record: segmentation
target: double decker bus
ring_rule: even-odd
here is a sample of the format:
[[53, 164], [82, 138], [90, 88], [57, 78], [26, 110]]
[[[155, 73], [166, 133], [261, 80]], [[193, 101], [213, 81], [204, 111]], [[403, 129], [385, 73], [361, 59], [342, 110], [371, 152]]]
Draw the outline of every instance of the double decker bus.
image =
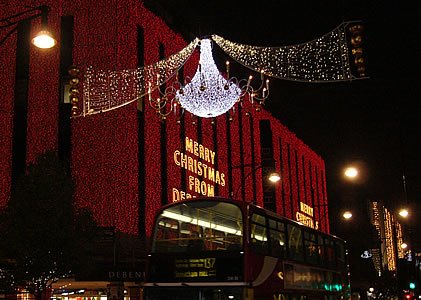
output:
[[232, 199], [218, 198], [195, 198], [165, 205], [157, 212], [148, 260], [147, 277], [143, 292], [144, 299], [150, 300], [165, 299], [192, 299], [211, 300], [234, 299], [307, 300], [329, 300], [350, 299], [350, 292], [345, 243], [341, 238], [326, 234], [252, 204]]

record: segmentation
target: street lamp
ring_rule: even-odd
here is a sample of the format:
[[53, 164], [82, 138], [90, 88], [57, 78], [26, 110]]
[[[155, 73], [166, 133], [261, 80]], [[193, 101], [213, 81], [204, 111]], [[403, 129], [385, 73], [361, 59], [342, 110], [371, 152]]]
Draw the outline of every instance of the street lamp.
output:
[[[242, 184], [240, 184], [235, 193], [232, 194], [232, 195], [235, 200], [240, 190], [243, 185], [248, 177], [249, 177], [253, 174], [258, 170], [264, 167], [263, 166], [262, 164], [255, 165], [251, 164], [247, 164], [247, 165], [234, 166], [233, 169], [235, 168], [246, 167], [253, 167], [251, 171], [244, 177], [243, 181], [244, 183]], [[269, 181], [274, 184], [281, 180], [281, 177], [279, 173], [275, 171], [271, 172], [270, 172], [268, 176], [265, 178]]]
[[407, 209], [403, 208], [401, 210], [400, 208], [399, 214], [401, 217], [406, 218], [409, 216], [409, 211]]
[[42, 5], [40, 6], [34, 7], [18, 13], [7, 17], [0, 20], [0, 29], [12, 28], [0, 41], [0, 46], [5, 42], [7, 38], [13, 34], [18, 28], [18, 23], [23, 21], [37, 19], [35, 18], [41, 17], [41, 29], [32, 40], [32, 43], [37, 47], [43, 49], [48, 49], [54, 47], [57, 43], [57, 42], [47, 28], [48, 26], [48, 16], [50, 9], [47, 5]]
[[350, 211], [345, 211], [343, 214], [343, 218], [347, 220], [351, 219], [353, 215], [352, 214]]
[[358, 175], [358, 170], [354, 167], [347, 167], [344, 172], [344, 174], [347, 178], [352, 179], [357, 177]]

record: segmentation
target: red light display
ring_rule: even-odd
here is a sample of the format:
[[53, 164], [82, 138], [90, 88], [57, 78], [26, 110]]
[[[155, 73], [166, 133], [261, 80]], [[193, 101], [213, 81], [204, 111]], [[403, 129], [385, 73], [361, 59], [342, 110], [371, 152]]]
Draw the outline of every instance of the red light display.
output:
[[[299, 208], [300, 201], [314, 208], [315, 219], [320, 221], [320, 230], [328, 232], [326, 187], [323, 160], [318, 156], [267, 111], [256, 112], [246, 100], [241, 113], [236, 113], [230, 122], [226, 114], [213, 119], [197, 119], [186, 112], [179, 125], [172, 114], [163, 126], [155, 112], [145, 100], [141, 114], [144, 120], [144, 128], [138, 128], [136, 103], [109, 112], [72, 120], [71, 151], [71, 169], [76, 184], [75, 197], [75, 206], [89, 208], [101, 226], [114, 226], [120, 231], [139, 235], [139, 223], [146, 223], [146, 235], [150, 237], [154, 214], [163, 203], [172, 202], [174, 189], [197, 196], [196, 185], [191, 186], [190, 181], [213, 185], [217, 191], [214, 195], [228, 197], [238, 190], [237, 198], [242, 197], [242, 184], [245, 189], [245, 201], [253, 201], [264, 207], [262, 179], [262, 170], [251, 167], [261, 163], [260, 134], [259, 121], [270, 120], [273, 140], [273, 151], [277, 170], [281, 172], [282, 180], [276, 188], [276, 207], [279, 213], [293, 219]], [[180, 35], [170, 30], [162, 20], [147, 10], [140, 1], [69, 1], [46, 2], [51, 8], [49, 22], [55, 35], [59, 37], [61, 16], [71, 15], [75, 18], [74, 34], [73, 63], [82, 67], [90, 65], [98, 68], [115, 69], [128, 69], [137, 67], [137, 25], [144, 28], [144, 49], [145, 66], [159, 60], [159, 43], [164, 44], [165, 56], [176, 53], [187, 44]], [[27, 162], [34, 161], [37, 156], [47, 150], [57, 149], [58, 140], [59, 68], [60, 53], [58, 47], [47, 52], [31, 49], [29, 75], [27, 145]], [[13, 106], [16, 62], [9, 57], [15, 57], [16, 36], [12, 35], [2, 46], [0, 61], [4, 70], [0, 76], [3, 86], [4, 101], [0, 104], [0, 177], [0, 208], [5, 207], [10, 196], [13, 123]], [[207, 164], [224, 176], [224, 185], [181, 167], [175, 163], [174, 151], [186, 152], [185, 141], [186, 136], [205, 148], [215, 152], [215, 162]], [[13, 14], [33, 2], [15, 0], [4, 11], [4, 15]], [[185, 74], [194, 73], [194, 60], [186, 66]], [[138, 153], [138, 143], [144, 144], [144, 153]], [[144, 176], [145, 186], [139, 186], [139, 176]], [[167, 199], [161, 198], [163, 188], [167, 191]], [[139, 141], [139, 130], [143, 133], [144, 141]], [[144, 157], [144, 165], [139, 165], [139, 157]], [[195, 157], [196, 162], [204, 163], [203, 158]], [[166, 158], [166, 165], [161, 165], [163, 154]], [[247, 175], [255, 171], [255, 183], [252, 176]], [[141, 204], [146, 208], [142, 215]], [[34, 31], [39, 24], [34, 21]]]

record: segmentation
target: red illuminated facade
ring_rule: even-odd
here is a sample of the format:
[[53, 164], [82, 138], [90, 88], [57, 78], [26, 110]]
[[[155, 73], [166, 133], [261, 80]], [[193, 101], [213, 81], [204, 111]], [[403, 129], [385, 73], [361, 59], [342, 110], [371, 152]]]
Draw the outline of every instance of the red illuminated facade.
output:
[[[179, 124], [170, 116], [164, 124], [146, 101], [139, 104], [135, 103], [106, 113], [70, 119], [70, 103], [66, 103], [61, 89], [67, 79], [67, 71], [70, 66], [92, 66], [104, 69], [130, 69], [160, 61], [164, 48], [164, 58], [179, 51], [188, 43], [180, 35], [174, 32], [159, 18], [146, 9], [140, 1], [61, 1], [36, 2], [50, 6], [49, 24], [58, 40], [58, 46], [49, 50], [40, 50], [29, 45], [29, 38], [40, 26], [39, 19], [19, 26], [17, 33], [11, 35], [0, 48], [0, 61], [3, 70], [0, 74], [3, 98], [0, 105], [0, 208], [6, 207], [15, 178], [39, 155], [48, 150], [57, 150], [63, 159], [68, 159], [76, 185], [74, 200], [76, 208], [88, 207], [101, 226], [114, 226], [121, 232], [148, 237], [156, 210], [164, 204], [191, 196], [210, 195], [239, 198], [273, 210], [289, 218], [302, 221], [325, 232], [329, 232], [324, 161], [266, 110], [256, 112], [245, 102], [231, 121], [227, 114], [214, 119], [196, 118], [186, 113]], [[1, 18], [23, 10], [26, 5], [34, 5], [34, 1], [15, 1], [2, 4]], [[266, 183], [263, 174], [272, 168], [281, 173], [282, 180], [274, 187]]]

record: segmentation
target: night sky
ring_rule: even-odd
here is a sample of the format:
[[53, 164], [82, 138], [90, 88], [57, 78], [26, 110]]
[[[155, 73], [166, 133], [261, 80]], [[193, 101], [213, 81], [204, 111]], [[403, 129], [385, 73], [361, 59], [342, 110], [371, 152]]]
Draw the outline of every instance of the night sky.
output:
[[[408, 7], [401, 1], [331, 1], [326, 0], [304, 1], [257, 1], [249, 5], [244, 1], [151, 0], [146, 2], [146, 6], [161, 15], [171, 27], [184, 35], [187, 41], [211, 34], [217, 34], [231, 41], [258, 46], [283, 46], [310, 41], [332, 30], [343, 21], [362, 20], [365, 27], [364, 46], [368, 79], [341, 83], [327, 83], [309, 84], [275, 79], [271, 80], [272, 96], [266, 101], [266, 108], [325, 160], [327, 184], [332, 232], [336, 234], [347, 234], [341, 228], [340, 213], [345, 207], [357, 209], [355, 222], [368, 213], [364, 204], [367, 200], [381, 200], [393, 211], [407, 198], [412, 214], [407, 224], [412, 231], [414, 241], [421, 250], [420, 236], [417, 231], [421, 224], [421, 151], [420, 98], [419, 86], [421, 82], [418, 72], [421, 56], [419, 22], [421, 14], [419, 9]], [[361, 173], [360, 182], [352, 184], [344, 182], [340, 173], [347, 163], [358, 163]], [[406, 197], [404, 192], [403, 175], [406, 179]]]

